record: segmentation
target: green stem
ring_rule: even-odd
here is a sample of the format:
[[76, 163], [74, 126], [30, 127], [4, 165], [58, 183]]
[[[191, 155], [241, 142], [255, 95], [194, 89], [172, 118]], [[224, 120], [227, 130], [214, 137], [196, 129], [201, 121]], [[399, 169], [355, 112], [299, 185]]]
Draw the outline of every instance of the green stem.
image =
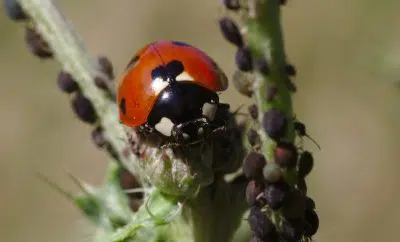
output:
[[242, 221], [243, 215], [248, 206], [243, 198], [245, 193], [246, 183], [234, 185], [227, 183], [221, 178], [212, 185], [201, 190], [200, 193], [196, 199], [188, 202], [184, 211], [184, 215], [192, 224], [195, 242], [227, 242], [232, 241], [235, 232], [238, 228]]
[[[280, 0], [249, 0], [248, 36], [249, 46], [253, 55], [253, 60], [260, 58], [266, 58], [269, 64], [270, 72], [268, 76], [264, 76], [256, 70], [254, 71], [255, 79], [254, 90], [255, 88], [255, 100], [259, 109], [259, 113], [261, 114], [270, 109], [275, 108], [283, 112], [286, 118], [287, 126], [285, 137], [287, 141], [294, 141], [293, 116], [291, 94], [286, 84], [290, 80], [285, 72], [286, 60], [286, 56], [285, 52], [281, 26], [281, 11]], [[264, 130], [260, 130], [261, 137], [263, 141], [263, 153], [266, 155], [268, 160], [272, 160], [273, 150], [276, 144], [265, 134]], [[272, 101], [267, 101], [266, 95], [267, 85], [274, 84], [278, 89], [277, 98]], [[260, 115], [260, 121], [262, 124], [262, 115]]]

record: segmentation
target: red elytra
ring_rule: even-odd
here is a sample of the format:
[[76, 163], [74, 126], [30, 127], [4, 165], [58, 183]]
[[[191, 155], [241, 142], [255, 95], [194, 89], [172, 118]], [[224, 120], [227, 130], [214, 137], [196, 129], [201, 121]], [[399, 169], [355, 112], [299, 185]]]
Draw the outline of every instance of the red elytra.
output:
[[[127, 69], [121, 80], [118, 91], [117, 101], [119, 106], [119, 111], [120, 121], [125, 125], [132, 127], [137, 127], [146, 123], [148, 117], [160, 93], [166, 86], [157, 85], [157, 80], [152, 78], [152, 73], [155, 68], [166, 65], [172, 61], [177, 60], [182, 63], [185, 73], [192, 78], [186, 82], [193, 82], [214, 92], [218, 92], [226, 90], [228, 86], [228, 81], [224, 73], [210, 57], [199, 49], [184, 43], [175, 41], [158, 41], [149, 44], [136, 53], [128, 65]], [[153, 88], [156, 86], [160, 88]]]

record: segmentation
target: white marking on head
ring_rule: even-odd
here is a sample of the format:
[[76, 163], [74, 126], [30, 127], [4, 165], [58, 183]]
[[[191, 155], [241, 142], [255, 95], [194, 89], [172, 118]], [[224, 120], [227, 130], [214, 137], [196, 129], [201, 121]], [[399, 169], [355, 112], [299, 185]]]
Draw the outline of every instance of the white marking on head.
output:
[[204, 103], [203, 107], [202, 108], [202, 114], [206, 117], [211, 121], [213, 121], [214, 120], [217, 109], [217, 105], [216, 104]]
[[204, 128], [202, 127], [201, 126], [198, 130], [198, 135], [202, 136], [204, 133]]
[[155, 129], [162, 134], [169, 137], [170, 135], [171, 137], [173, 126], [174, 128], [174, 123], [169, 119], [165, 117], [164, 117], [155, 125]]
[[160, 77], [158, 77], [154, 79], [151, 84], [151, 87], [155, 93], [155, 95], [158, 95], [162, 90], [168, 86], [168, 84], [167, 80], [164, 80]]
[[176, 76], [175, 80], [178, 81], [194, 81], [194, 78], [191, 76], [186, 72], [182, 72], [182, 73], [177, 76]]
[[182, 136], [184, 140], [188, 140], [190, 138], [189, 134], [185, 133], [183, 133]]

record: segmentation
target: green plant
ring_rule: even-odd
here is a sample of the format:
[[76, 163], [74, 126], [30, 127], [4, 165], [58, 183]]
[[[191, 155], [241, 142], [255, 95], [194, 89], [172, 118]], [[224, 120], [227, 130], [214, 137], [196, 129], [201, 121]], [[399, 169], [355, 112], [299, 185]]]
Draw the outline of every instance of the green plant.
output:
[[[239, 70], [234, 81], [241, 92], [254, 97], [256, 105], [248, 109], [253, 119], [243, 124], [236, 121], [236, 112], [232, 112], [227, 125], [230, 131], [227, 135], [215, 139], [208, 144], [182, 151], [185, 160], [179, 157], [170, 149], [147, 147], [135, 132], [119, 124], [116, 104], [114, 98], [116, 94], [111, 82], [113, 77], [111, 64], [104, 58], [94, 58], [88, 53], [78, 35], [50, 0], [7, 0], [5, 5], [11, 18], [26, 23], [26, 41], [34, 54], [41, 58], [56, 58], [62, 65], [63, 70], [59, 76], [59, 85], [62, 90], [72, 96], [72, 104], [75, 112], [81, 120], [94, 126], [92, 136], [96, 144], [111, 155], [109, 168], [103, 187], [93, 187], [72, 177], [82, 189], [82, 194], [76, 196], [64, 191], [44, 178], [50, 184], [68, 197], [99, 227], [95, 241], [229, 241], [248, 240], [251, 236], [253, 241], [289, 241], [308, 240], [316, 231], [318, 224], [314, 202], [306, 196], [305, 176], [310, 172], [313, 162], [311, 154], [295, 146], [296, 131], [300, 138], [306, 135], [305, 127], [293, 117], [291, 94], [295, 89], [289, 75], [295, 75], [295, 68], [286, 62], [280, 23], [280, 9], [284, 1], [272, 0], [224, 1], [225, 6], [239, 13], [248, 32], [242, 36], [233, 20], [223, 17], [219, 23], [226, 39], [238, 47], [236, 62]], [[128, 197], [126, 189], [134, 189]]]

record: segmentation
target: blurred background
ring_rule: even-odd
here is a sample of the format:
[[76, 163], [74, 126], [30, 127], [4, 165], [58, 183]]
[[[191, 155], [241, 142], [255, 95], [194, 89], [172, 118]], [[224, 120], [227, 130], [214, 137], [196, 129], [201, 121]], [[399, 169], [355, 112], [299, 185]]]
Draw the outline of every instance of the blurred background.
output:
[[[295, 80], [299, 91], [293, 96], [296, 115], [307, 124], [308, 131], [322, 146], [321, 152], [310, 142], [306, 141], [306, 147], [313, 151], [316, 162], [315, 168], [308, 179], [309, 193], [315, 199], [321, 222], [315, 241], [398, 241], [398, 233], [400, 209], [398, 205], [400, 180], [397, 176], [400, 165], [400, 114], [399, 110], [400, 90], [393, 84], [400, 79], [400, 52], [399, 1], [387, 0], [383, 3], [371, 0], [291, 0], [283, 10], [283, 21], [287, 52], [290, 62], [297, 66], [298, 74]], [[100, 184], [107, 164], [106, 155], [91, 145], [89, 127], [76, 119], [70, 109], [69, 98], [57, 90], [56, 79], [60, 66], [53, 61], [41, 61], [30, 54], [25, 46], [23, 25], [12, 23], [1, 10], [0, 20], [0, 147], [0, 241], [16, 242], [29, 241], [58, 241], [62, 242], [91, 241], [92, 227], [70, 202], [34, 176], [36, 172], [41, 172], [62, 186], [72, 191], [78, 190], [67, 177], [66, 170], [93, 184]], [[60, 8], [72, 22], [93, 54], [106, 55], [112, 60], [118, 77], [134, 53], [146, 43], [159, 39], [171, 39], [185, 41], [198, 47], [213, 57], [231, 77], [235, 68], [234, 61], [235, 49], [222, 38], [216, 22], [223, 12], [217, 0], [121, 0], [117, 1], [99, 0], [59, 0]], [[237, 106], [252, 101], [238, 95], [232, 85], [222, 100]]]

